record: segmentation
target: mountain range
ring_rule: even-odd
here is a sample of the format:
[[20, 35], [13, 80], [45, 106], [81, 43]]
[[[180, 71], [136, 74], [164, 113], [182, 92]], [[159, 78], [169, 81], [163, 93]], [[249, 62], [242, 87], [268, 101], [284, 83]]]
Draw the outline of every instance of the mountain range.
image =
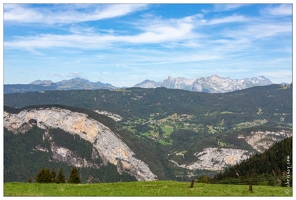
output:
[[117, 87], [110, 85], [112, 84], [105, 83], [99, 82], [101, 81], [96, 82], [92, 82], [88, 80], [80, 78], [72, 78], [74, 79], [67, 80], [63, 80], [55, 83], [50, 80], [37, 80], [29, 84], [4, 84], [4, 93], [13, 93], [34, 92], [38, 92], [52, 90], [66, 90], [85, 89], [91, 90], [100, 89], [114, 89]]
[[201, 92], [216, 93], [220, 93], [229, 92], [237, 90], [241, 90], [255, 86], [263, 86], [272, 84], [272, 82], [268, 79], [263, 76], [241, 79], [232, 79], [228, 77], [224, 78], [216, 75], [213, 75], [209, 77], [203, 77], [195, 79], [189, 79], [181, 77], [174, 78], [170, 76], [166, 79], [162, 81], [157, 82], [150, 80], [146, 80], [140, 83], [135, 85], [135, 87], [149, 88], [153, 88], [162, 87], [173, 89], [181, 89], [185, 90]]
[[[198, 92], [217, 93], [222, 93], [249, 88], [255, 86], [263, 86], [272, 84], [272, 82], [268, 79], [263, 76], [241, 79], [232, 79], [228, 77], [224, 78], [216, 75], [213, 75], [209, 77], [203, 77], [195, 79], [189, 79], [182, 77], [174, 78], [170, 76], [166, 79], [162, 81], [158, 82], [151, 80], [146, 80], [142, 82], [135, 85], [134, 87], [149, 88], [154, 88], [163, 87], [171, 89], [179, 89]], [[14, 93], [31, 92], [38, 91], [38, 92], [50, 90], [68, 90], [85, 89], [89, 90], [104, 89], [108, 89], [112, 90], [118, 88], [108, 83], [96, 82], [92, 82], [88, 80], [80, 78], [75, 78], [68, 80], [63, 80], [55, 83], [49, 80], [37, 80], [29, 84], [4, 84], [4, 93]]]

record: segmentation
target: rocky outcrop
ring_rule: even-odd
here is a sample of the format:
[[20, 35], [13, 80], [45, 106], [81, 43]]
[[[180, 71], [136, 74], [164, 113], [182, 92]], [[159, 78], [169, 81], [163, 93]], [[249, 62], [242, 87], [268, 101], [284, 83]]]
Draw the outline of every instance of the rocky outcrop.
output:
[[112, 119], [117, 122], [122, 120], [122, 117], [120, 115], [111, 113], [111, 112], [106, 111], [94, 110], [96, 112], [102, 115], [104, 115]]
[[243, 137], [245, 136], [240, 136], [237, 138], [242, 139], [243, 139], [256, 150], [260, 153], [264, 152], [267, 149], [271, 147], [274, 143], [279, 141], [285, 138], [293, 136], [291, 131], [281, 130], [283, 131], [272, 132], [274, 131], [252, 131], [250, 136]]
[[[253, 153], [246, 150], [241, 149], [223, 148], [204, 148], [202, 152], [197, 152], [193, 155], [197, 157], [197, 161], [190, 164], [179, 164], [171, 159], [171, 162], [175, 164], [179, 167], [184, 168], [191, 170], [202, 169], [207, 170], [211, 170], [216, 171], [223, 170], [225, 167], [234, 165], [241, 162], [246, 159], [250, 157]], [[249, 136], [239, 135], [237, 139], [242, 139], [246, 141], [250, 145], [258, 152], [261, 153], [272, 146], [276, 142], [278, 142], [288, 137], [292, 137], [292, 131], [283, 130], [281, 131], [255, 131], [251, 132]], [[179, 152], [178, 155], [182, 155]]]
[[[4, 127], [16, 133], [25, 133], [32, 125], [28, 123], [30, 119], [36, 119], [38, 127], [42, 129], [55, 128], [61, 129], [71, 134], [77, 134], [82, 138], [92, 143], [94, 148], [96, 149], [102, 159], [115, 165], [119, 165], [120, 170], [124, 171], [134, 176], [139, 180], [153, 180], [158, 179], [156, 175], [152, 173], [147, 164], [140, 160], [134, 157], [135, 153], [113, 132], [106, 126], [99, 122], [91, 118], [89, 118], [87, 114], [75, 112], [65, 109], [58, 108], [52, 107], [54, 108], [44, 108], [24, 110], [17, 114], [12, 114], [4, 111]], [[56, 157], [61, 157], [66, 150], [56, 146], [55, 153], [56, 151]]]
[[209, 170], [216, 171], [223, 170], [225, 167], [237, 164], [243, 160], [247, 159], [251, 155], [248, 151], [240, 149], [224, 148], [204, 148], [202, 152], [198, 152], [193, 155], [197, 157], [197, 161], [193, 163], [189, 164], [182, 164], [180, 165], [174, 161], [172, 162], [176, 164], [177, 164], [178, 167], [185, 168], [190, 170], [194, 170], [198, 169], [203, 170]]
[[99, 169], [99, 166], [89, 161], [88, 161], [84, 158], [82, 158], [76, 155], [75, 154], [74, 152], [66, 148], [53, 145], [51, 145], [51, 151], [53, 154], [52, 156], [55, 161], [64, 162], [68, 164], [79, 168], [83, 168], [87, 167]]

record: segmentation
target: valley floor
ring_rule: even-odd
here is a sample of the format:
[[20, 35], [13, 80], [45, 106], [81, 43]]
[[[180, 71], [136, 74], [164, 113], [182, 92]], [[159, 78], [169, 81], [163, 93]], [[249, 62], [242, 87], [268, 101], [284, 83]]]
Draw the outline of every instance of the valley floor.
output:
[[239, 185], [215, 184], [195, 183], [192, 189], [190, 186], [190, 182], [162, 181], [148, 181], [144, 182], [123, 182], [109, 183], [87, 184], [51, 184], [29, 183], [4, 183], [4, 196], [292, 196], [292, 187], [267, 186], [255, 185], [252, 186], [253, 192], [249, 192], [249, 185]]

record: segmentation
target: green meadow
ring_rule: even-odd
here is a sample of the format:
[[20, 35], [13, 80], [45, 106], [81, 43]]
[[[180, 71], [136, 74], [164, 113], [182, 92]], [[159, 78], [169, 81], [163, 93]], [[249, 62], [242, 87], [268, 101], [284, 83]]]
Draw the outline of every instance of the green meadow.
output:
[[240, 185], [218, 184], [195, 183], [192, 189], [190, 187], [190, 182], [162, 181], [148, 181], [146, 182], [124, 182], [106, 183], [84, 184], [58, 184], [54, 183], [50, 184], [32, 183], [22, 183], [16, 182], [8, 183], [4, 183], [4, 196], [123, 196], [153, 196], [208, 196], [292, 196], [292, 188], [290, 187], [252, 185], [253, 192], [249, 192], [249, 185]]

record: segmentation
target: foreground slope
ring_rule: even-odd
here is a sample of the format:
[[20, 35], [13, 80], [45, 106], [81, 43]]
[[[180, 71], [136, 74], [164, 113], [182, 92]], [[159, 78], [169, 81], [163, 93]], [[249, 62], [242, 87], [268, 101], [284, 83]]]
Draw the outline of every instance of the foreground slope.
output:
[[292, 196], [292, 188], [275, 187], [267, 186], [253, 186], [253, 192], [249, 192], [249, 185], [236, 185], [214, 184], [195, 183], [193, 188], [190, 188], [190, 182], [160, 181], [150, 181], [148, 182], [111, 183], [89, 184], [57, 184], [15, 183], [4, 183], [4, 196], [96, 196], [101, 197], [110, 196], [114, 196], [118, 197], [123, 196], [132, 196], [137, 197], [141, 196], [160, 197], [168, 196], [172, 197], [176, 196], [180, 197], [193, 196], [260, 196]]

